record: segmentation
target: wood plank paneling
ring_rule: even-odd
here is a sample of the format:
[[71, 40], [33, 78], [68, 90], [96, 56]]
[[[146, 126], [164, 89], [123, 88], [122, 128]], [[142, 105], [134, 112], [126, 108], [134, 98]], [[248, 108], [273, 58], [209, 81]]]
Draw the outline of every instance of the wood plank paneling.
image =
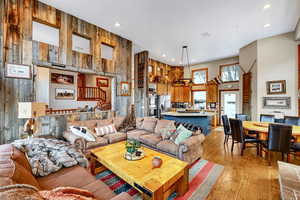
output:
[[[44, 4], [36, 0], [0, 0], [0, 98], [0, 141], [1, 143], [15, 139], [19, 137], [24, 121], [17, 118], [17, 103], [20, 101], [32, 101], [35, 99], [34, 94], [33, 80], [11, 79], [4, 77], [4, 62], [29, 65], [39, 63], [45, 64], [45, 66], [51, 66], [51, 63], [63, 64], [76, 69], [87, 69], [93, 72], [112, 72], [115, 76], [118, 90], [121, 81], [131, 81], [131, 64], [132, 42], [128, 40], [87, 22], [82, 20]], [[32, 41], [32, 20], [60, 29], [60, 47], [57, 47], [36, 41]], [[75, 33], [91, 39], [91, 54], [89, 55], [72, 51], [72, 34]], [[108, 44], [114, 47], [113, 61], [102, 62], [100, 46], [101, 42]], [[116, 96], [116, 110], [125, 116], [130, 103], [130, 97], [124, 97]]]

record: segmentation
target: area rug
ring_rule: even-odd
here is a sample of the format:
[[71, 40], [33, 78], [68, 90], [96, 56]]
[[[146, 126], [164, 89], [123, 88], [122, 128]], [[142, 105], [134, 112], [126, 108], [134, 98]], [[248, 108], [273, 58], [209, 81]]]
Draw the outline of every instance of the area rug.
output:
[[[185, 195], [180, 197], [176, 197], [176, 193], [172, 194], [167, 200], [204, 200], [208, 195], [214, 185], [221, 174], [224, 168], [223, 166], [214, 163], [203, 159], [197, 161], [190, 166], [189, 175], [189, 191]], [[126, 192], [132, 196], [136, 200], [142, 200], [140, 193], [131, 186], [124, 181], [108, 170], [106, 170], [95, 176], [109, 186], [111, 190], [112, 190], [117, 194], [124, 192]]]

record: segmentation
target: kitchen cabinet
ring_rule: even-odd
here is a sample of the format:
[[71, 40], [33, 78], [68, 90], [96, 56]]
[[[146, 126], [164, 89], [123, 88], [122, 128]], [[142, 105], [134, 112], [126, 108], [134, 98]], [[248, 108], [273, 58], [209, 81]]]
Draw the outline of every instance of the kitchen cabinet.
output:
[[171, 90], [171, 102], [174, 103], [185, 103], [183, 102], [190, 103], [191, 101], [191, 90], [189, 86], [173, 86]]
[[219, 101], [218, 98], [218, 85], [213, 81], [209, 81], [207, 84], [207, 103], [214, 103]]

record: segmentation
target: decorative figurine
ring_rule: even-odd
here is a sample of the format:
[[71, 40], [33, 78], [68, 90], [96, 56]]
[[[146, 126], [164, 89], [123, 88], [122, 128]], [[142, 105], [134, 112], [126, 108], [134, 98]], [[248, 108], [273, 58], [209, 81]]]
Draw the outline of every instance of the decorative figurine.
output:
[[160, 168], [163, 163], [162, 159], [159, 157], [155, 156], [154, 158], [153, 156], [152, 163], [153, 169], [156, 168]]

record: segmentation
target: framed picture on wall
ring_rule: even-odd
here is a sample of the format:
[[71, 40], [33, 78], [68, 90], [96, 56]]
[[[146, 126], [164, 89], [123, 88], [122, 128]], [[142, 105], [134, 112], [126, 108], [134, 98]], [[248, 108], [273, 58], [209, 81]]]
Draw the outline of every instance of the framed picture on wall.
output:
[[263, 100], [263, 108], [270, 109], [290, 109], [291, 107], [291, 97], [264, 97]]
[[56, 88], [55, 91], [55, 99], [62, 100], [74, 100], [75, 98], [75, 91], [74, 89], [60, 88]]
[[130, 86], [129, 82], [121, 82], [121, 96], [130, 96], [131, 94], [130, 90]]
[[55, 73], [51, 73], [51, 82], [55, 84], [59, 84], [72, 85], [74, 84], [74, 77], [73, 75], [63, 74]]
[[279, 80], [277, 81], [268, 81], [267, 84], [267, 94], [271, 95], [274, 94], [286, 94], [286, 81], [284, 80]]
[[108, 78], [104, 78], [100, 77], [102, 78], [96, 78], [96, 83], [97, 87], [109, 87], [109, 79]]
[[30, 65], [26, 65], [10, 64], [6, 64], [5, 71], [5, 77], [8, 78], [26, 79], [31, 79], [31, 67]]

